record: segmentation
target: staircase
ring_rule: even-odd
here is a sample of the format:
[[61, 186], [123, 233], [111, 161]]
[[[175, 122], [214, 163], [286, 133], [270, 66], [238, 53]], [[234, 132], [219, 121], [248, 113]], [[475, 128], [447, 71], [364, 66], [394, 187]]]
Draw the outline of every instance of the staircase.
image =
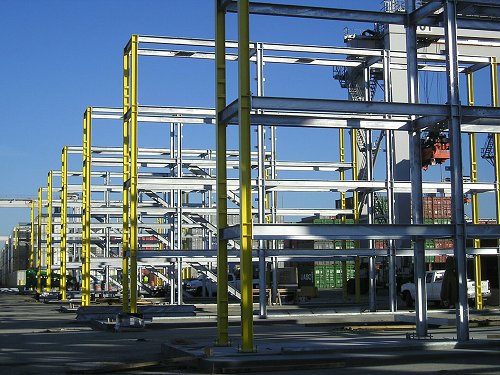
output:
[[[349, 93], [352, 100], [357, 101], [362, 101], [366, 100], [365, 95], [365, 89], [364, 84], [360, 84], [360, 79], [363, 75], [363, 70], [360, 68], [351, 68], [339, 66], [333, 66], [333, 78], [339, 81], [340, 87], [347, 89]], [[377, 79], [375, 74], [371, 69], [370, 73], [369, 90], [369, 100], [372, 100], [376, 92], [377, 84]]]
[[494, 166], [495, 164], [495, 154], [494, 143], [495, 139], [494, 138], [494, 134], [490, 133], [489, 133], [486, 141], [484, 145], [485, 146], [481, 148], [481, 158], [487, 160], [490, 164]]
[[[194, 262], [189, 264], [200, 273], [204, 275], [213, 282], [217, 284], [217, 275], [199, 263]], [[239, 290], [230, 285], [228, 285], [228, 293], [234, 296], [238, 299], [241, 300], [241, 294]]]
[[[197, 224], [210, 231], [215, 235], [217, 235], [217, 227], [209, 221], [202, 216], [198, 214], [190, 214], [189, 216], [183, 215], [183, 220], [190, 224]], [[164, 207], [168, 207], [169, 206], [167, 202], [152, 191], [148, 190], [144, 190], [143, 193], [158, 204]], [[146, 229], [147, 233], [157, 238], [168, 247], [171, 248], [169, 239], [163, 236], [152, 229]], [[228, 191], [227, 194], [229, 200], [235, 204], [239, 205], [240, 199], [238, 195], [232, 191]], [[239, 249], [239, 244], [232, 240], [228, 241], [228, 243], [234, 249]]]

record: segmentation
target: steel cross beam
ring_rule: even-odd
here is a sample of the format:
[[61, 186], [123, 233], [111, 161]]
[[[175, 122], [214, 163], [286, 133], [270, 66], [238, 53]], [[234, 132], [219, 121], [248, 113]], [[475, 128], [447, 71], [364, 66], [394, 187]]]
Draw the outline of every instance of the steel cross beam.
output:
[[[412, 239], [439, 238], [453, 238], [454, 234], [454, 228], [452, 225], [440, 224], [434, 224], [430, 225], [422, 224], [414, 224], [410, 225], [398, 224], [378, 224], [374, 225], [354, 224], [275, 224], [271, 225], [259, 224], [253, 224], [253, 240], [290, 239], [313, 240], [351, 240], [370, 239], [377, 240], [390, 238], [398, 240], [411, 238]], [[485, 238], [496, 239], [500, 230], [500, 225], [480, 224], [475, 225], [466, 225], [464, 237], [469, 238]], [[240, 225], [225, 227], [222, 231], [222, 237], [227, 240], [238, 238], [240, 231]]]
[[[406, 13], [394, 13], [347, 9], [306, 6], [297, 5], [250, 2], [249, 7], [250, 14], [316, 19], [349, 21], [354, 22], [366, 22], [390, 24], [405, 25], [409, 23]], [[486, 17], [474, 17], [475, 15], [460, 15], [457, 19], [457, 28], [483, 30], [500, 30], [500, 24]], [[444, 22], [441, 15], [432, 15], [430, 10], [437, 6], [433, 5], [424, 10], [414, 14], [414, 20], [418, 21], [418, 25], [425, 26], [441, 26]], [[499, 4], [494, 0], [481, 0], [477, 2], [473, 1], [464, 1], [464, 3], [476, 4], [490, 6], [494, 9]], [[237, 13], [238, 1], [233, 0], [224, 2], [226, 11]]]
[[0, 198], [0, 208], [30, 208], [31, 206], [32, 201], [34, 201], [34, 199], [29, 199], [9, 198]]

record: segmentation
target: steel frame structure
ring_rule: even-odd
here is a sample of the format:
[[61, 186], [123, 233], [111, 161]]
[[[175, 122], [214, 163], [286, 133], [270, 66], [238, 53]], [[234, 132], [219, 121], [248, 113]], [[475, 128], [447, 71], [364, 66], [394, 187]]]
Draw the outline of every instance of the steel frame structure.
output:
[[[364, 55], [372, 59], [371, 64], [378, 67], [383, 65], [384, 51], [347, 48], [343, 47], [338, 48], [311, 46], [295, 46], [260, 43], [255, 43], [254, 52], [248, 60], [258, 62], [260, 57], [260, 62], [288, 63], [335, 66], [340, 65], [358, 67], [363, 63], [336, 59], [328, 59], [310, 56], [315, 53], [344, 54], [348, 56], [357, 55]], [[345, 112], [338, 115], [327, 113], [329, 109], [321, 108], [317, 109], [320, 113], [301, 112], [301, 119], [296, 112], [288, 113], [281, 111], [271, 111], [267, 109], [256, 108], [252, 113], [256, 123], [268, 125], [284, 124], [289, 126], [338, 127], [349, 127]], [[197, 39], [171, 38], [144, 36], [136, 36], [136, 43], [149, 43], [162, 46], [170, 44], [177, 45], [202, 46], [203, 50], [198, 51], [192, 50], [155, 48], [155, 49], [137, 47], [137, 55], [171, 57], [210, 59], [214, 58], [218, 53], [227, 60], [235, 60], [237, 54], [208, 50], [215, 46], [213, 41]], [[409, 129], [408, 121], [410, 117], [407, 113], [408, 108], [400, 108], [401, 112], [392, 115], [391, 121], [382, 114], [387, 111], [379, 111], [380, 115], [372, 115], [368, 122], [361, 119], [367, 117], [360, 111], [358, 124], [359, 128], [380, 128], [390, 130], [405, 130]], [[299, 185], [304, 190], [322, 190], [317, 182], [311, 182], [311, 186], [307, 186], [307, 182], [299, 183], [292, 180], [287, 188], [285, 181], [266, 181], [264, 189], [268, 191], [283, 191], [296, 190]], [[462, 56], [463, 61], [472, 66], [479, 66], [487, 63], [488, 59], [472, 56]], [[222, 115], [227, 123], [236, 122], [234, 104], [232, 109], [228, 108]], [[343, 192], [348, 185], [353, 192], [362, 191], [353, 187], [354, 183], [366, 186], [373, 183], [364, 181], [357, 182], [349, 181], [340, 188]], [[443, 56], [428, 53], [419, 57], [438, 63], [443, 63]], [[287, 50], [291, 56], [266, 55], [261, 52], [266, 48], [282, 53]], [[330, 181], [325, 181], [323, 191], [332, 191], [335, 184]], [[227, 203], [218, 200], [219, 212], [225, 212]], [[445, 69], [438, 65], [432, 66], [428, 64], [425, 68], [437, 71]], [[236, 43], [224, 41], [226, 48], [235, 48]], [[156, 186], [156, 180], [145, 181], [149, 187]], [[298, 57], [293, 54], [302, 53], [307, 54], [307, 58]], [[219, 336], [217, 341], [223, 344], [228, 341]], [[386, 190], [386, 184], [380, 182], [380, 190]], [[218, 168], [218, 176], [225, 173], [223, 168]], [[224, 249], [224, 240], [218, 245], [218, 249]], [[390, 68], [404, 68], [392, 63]], [[401, 58], [404, 54], [393, 53], [396, 57]], [[220, 285], [224, 290], [224, 281], [219, 280]], [[220, 132], [216, 142], [221, 143]], [[219, 267], [225, 268], [225, 263], [219, 263]], [[331, 107], [339, 103], [331, 101]], [[220, 256], [218, 262], [222, 262], [224, 256]], [[218, 221], [224, 220], [220, 213]], [[435, 110], [439, 109], [431, 105], [426, 111], [431, 107]], [[220, 96], [217, 103], [223, 102]], [[485, 189], [491, 191], [491, 185]], [[218, 81], [217, 88], [222, 85]], [[218, 181], [226, 179], [218, 177]], [[426, 193], [433, 190], [427, 188]], [[132, 46], [132, 41], [126, 47]], [[405, 185], [410, 188], [410, 182]], [[491, 130], [484, 128], [485, 132]], [[353, 118], [352, 113], [348, 115]], [[261, 316], [266, 314], [261, 312]]]
[[[500, 150], [499, 124], [498, 91], [497, 63], [490, 58], [458, 55], [456, 37], [458, 28], [500, 30], [498, 19], [499, 7], [494, 0], [470, 1], [432, 1], [419, 8], [409, 0], [406, 14], [374, 12], [240, 1], [216, 1], [216, 40], [151, 37], [134, 35], [124, 49], [123, 108], [88, 108], [84, 114], [83, 181], [80, 189], [68, 184], [67, 155], [71, 148], [65, 147], [62, 154], [61, 215], [61, 275], [76, 265], [66, 263], [67, 244], [78, 239], [78, 234], [67, 232], [73, 226], [82, 226], [82, 306], [90, 303], [91, 244], [94, 235], [90, 229], [122, 228], [122, 264], [107, 257], [98, 261], [123, 270], [124, 311], [136, 313], [138, 259], [144, 262], [177, 262], [215, 259], [215, 251], [148, 252], [147, 256], [138, 253], [141, 208], [151, 217], [168, 214], [169, 208], [157, 200], [141, 205], [139, 195], [143, 190], [217, 192], [217, 207], [195, 207], [193, 212], [217, 216], [218, 245], [216, 257], [219, 269], [227, 269], [228, 259], [240, 259], [242, 275], [242, 352], [253, 352], [252, 261], [266, 262], [270, 259], [313, 259], [320, 258], [387, 255], [387, 250], [366, 249], [318, 250], [303, 249], [293, 254], [282, 249], [266, 248], [265, 242], [283, 239], [413, 239], [414, 250], [389, 248], [392, 256], [414, 256], [418, 294], [416, 316], [418, 337], [427, 335], [425, 284], [423, 280], [425, 254], [449, 254], [452, 250], [423, 251], [423, 238], [454, 238], [460, 283], [460, 300], [457, 312], [457, 336], [460, 341], [468, 340], [468, 315], [465, 290], [466, 285], [465, 254], [498, 254], [498, 248], [465, 248], [465, 238], [498, 238], [500, 225], [478, 225], [477, 193], [495, 191], [497, 199], [497, 212], [500, 217], [500, 197], [498, 183], [478, 183], [475, 157], [471, 156], [472, 169], [471, 183], [463, 183], [461, 152], [452, 152], [452, 183], [422, 182], [418, 144], [421, 131], [434, 128], [437, 123], [447, 122], [453, 150], [461, 150], [461, 133], [470, 133], [471, 155], [475, 149], [474, 133], [495, 133], [496, 156]], [[386, 131], [389, 143], [391, 132], [402, 131], [411, 134], [411, 168], [413, 182], [394, 182], [389, 171], [393, 162], [387, 159], [387, 181], [358, 180], [354, 171], [352, 180], [346, 180], [344, 171], [356, 170], [357, 160], [354, 152], [351, 163], [346, 163], [341, 151], [339, 163], [288, 163], [275, 160], [272, 151], [269, 163], [265, 153], [264, 126], [311, 127], [378, 130]], [[408, 70], [409, 103], [378, 102], [264, 97], [263, 86], [263, 62], [327, 66], [376, 67], [386, 72], [390, 69]], [[399, 24], [407, 26], [408, 55], [391, 51], [348, 48], [250, 43], [248, 18], [251, 13], [256, 14]], [[341, 210], [313, 210], [308, 213], [359, 214], [345, 208], [345, 193], [352, 193], [355, 202], [359, 193], [387, 192], [388, 196], [412, 193], [413, 225], [396, 224], [389, 213], [389, 225], [341, 225], [277, 224], [276, 216], [306, 214], [307, 210], [281, 210], [274, 203], [269, 208], [265, 203], [265, 196], [281, 191], [337, 192], [343, 201]], [[200, 168], [216, 168], [216, 178], [164, 179], [152, 174], [139, 174], [138, 165], [169, 165], [173, 162], [141, 159], [137, 131], [139, 122], [162, 122], [176, 124], [181, 122], [216, 124], [216, 161], [200, 163]], [[216, 109], [138, 106], [138, 56], [151, 56], [216, 59]], [[121, 217], [122, 222], [91, 223], [92, 212], [97, 212], [98, 203], [92, 200], [92, 165], [100, 165], [92, 156], [91, 136], [92, 118], [123, 119], [123, 148], [118, 158], [99, 161], [124, 167], [114, 177], [123, 179], [123, 186], [104, 186], [96, 190], [122, 192], [122, 207], [101, 207], [103, 215]], [[53, 173], [49, 171], [46, 204], [42, 200], [42, 187], [38, 194], [37, 246], [38, 292], [41, 292], [42, 244], [46, 244], [47, 274], [53, 269], [51, 253], [57, 241], [52, 230], [54, 224]], [[448, 105], [418, 104], [418, 63], [425, 59], [424, 69], [446, 72], [449, 82]], [[421, 195], [427, 192], [446, 192], [453, 196], [453, 225], [423, 225]], [[416, 25], [444, 26], [447, 56], [417, 53]], [[490, 65], [492, 73], [493, 107], [473, 106], [472, 73]], [[275, 172], [279, 169], [321, 168], [340, 171], [340, 181], [280, 180]], [[225, 272], [219, 272], [218, 295], [218, 345], [228, 345], [227, 282]], [[239, 68], [239, 98], [228, 105], [226, 97], [226, 61], [237, 61]], [[239, 159], [227, 159], [226, 127], [231, 124], [238, 125], [240, 133]], [[82, 192], [83, 223], [67, 223], [70, 192]], [[238, 12], [239, 42], [227, 42], [225, 36], [225, 12]], [[241, 225], [228, 227], [228, 215], [236, 210], [228, 207], [228, 191], [239, 191]], [[465, 73], [469, 79], [469, 105], [461, 106], [458, 89], [458, 73]], [[465, 225], [461, 203], [465, 192], [473, 196], [473, 225]], [[140, 43], [199, 46], [199, 51], [140, 48]], [[257, 64], [258, 88], [256, 97], [250, 94], [250, 61]], [[486, 6], [493, 8], [493, 16], [480, 18], [456, 16], [472, 9], [477, 13]], [[251, 153], [250, 128], [258, 125], [258, 153]], [[241, 251], [239, 257], [227, 248], [228, 240], [239, 239]], [[239, 181], [228, 178], [227, 169], [237, 167], [240, 174]], [[143, 227], [167, 228], [165, 224], [143, 223]], [[257, 192], [259, 207], [252, 208], [251, 198]], [[338, 55], [363, 57], [358, 60], [338, 59]], [[47, 217], [45, 242], [42, 236], [43, 217]], [[500, 175], [500, 163], [497, 158], [495, 167], [497, 182]], [[258, 168], [258, 178], [252, 179], [251, 170]], [[271, 178], [264, 178], [265, 170], [272, 170]], [[266, 313], [261, 302], [260, 316], [265, 318]], [[253, 240], [259, 241], [258, 249], [254, 249]], [[41, 208], [46, 206], [48, 213], [44, 215]], [[258, 216], [258, 223], [253, 223], [253, 216]], [[406, 63], [392, 62], [404, 58]], [[170, 209], [172, 216], [180, 210]], [[182, 216], [176, 223], [182, 227]]]
[[[457, 11], [457, 0], [432, 1], [418, 9], [414, 0], [408, 0], [406, 13], [389, 13], [252, 2], [247, 0], [231, 1], [216, 1], [216, 31], [217, 69], [216, 74], [218, 135], [221, 139], [217, 149], [220, 175], [226, 167], [222, 156], [225, 143], [225, 126], [237, 118], [240, 134], [240, 188], [242, 196], [240, 224], [235, 232], [218, 224], [224, 239], [239, 237], [241, 242], [242, 280], [242, 294], [247, 297], [242, 300], [242, 352], [253, 352], [253, 319], [251, 298], [251, 265], [252, 239], [273, 238], [291, 234], [290, 230], [302, 232], [304, 238], [345, 238], [345, 232], [336, 237], [335, 233], [339, 227], [323, 228], [319, 229], [305, 225], [297, 226], [262, 226], [252, 225], [252, 217], [247, 208], [251, 206], [250, 173], [247, 162], [250, 148], [250, 124], [295, 125], [325, 124], [323, 116], [330, 116], [329, 120], [337, 120], [341, 117], [372, 117], [381, 116], [381, 122], [388, 123], [384, 115], [401, 116], [397, 125], [390, 121], [391, 126], [410, 133], [410, 164], [412, 180], [412, 199], [413, 225], [390, 226], [391, 232], [384, 233], [384, 238], [414, 238], [415, 277], [418, 296], [416, 310], [417, 336], [425, 337], [427, 333], [426, 300], [423, 238], [438, 229], [423, 224], [422, 207], [422, 179], [419, 143], [421, 130], [427, 129], [441, 121], [447, 122], [451, 141], [451, 186], [453, 224], [435, 235], [453, 238], [455, 243], [454, 255], [456, 260], [459, 282], [459, 302], [457, 310], [457, 337], [459, 341], [469, 340], [466, 286], [465, 251], [465, 238], [497, 237], [498, 226], [485, 227], [480, 225], [465, 226], [463, 203], [463, 179], [461, 153], [461, 134], [469, 125], [471, 132], [489, 131], [496, 132], [500, 112], [497, 108], [464, 106], [460, 104], [458, 81], [459, 70], [457, 46], [457, 28], [500, 31], [498, 3], [490, 0], [460, 2], [460, 16]], [[408, 88], [408, 103], [384, 103], [339, 101], [312, 99], [251, 97], [249, 70], [250, 57], [249, 22], [250, 14], [398, 24], [406, 26]], [[416, 28], [420, 25], [443, 26], [445, 33], [446, 56], [444, 56], [448, 81], [448, 103], [444, 105], [418, 104], [418, 62]], [[238, 99], [226, 107], [225, 80], [225, 12], [236, 12], [238, 17]], [[355, 225], [343, 227], [347, 231], [353, 231], [363, 238], [375, 238], [373, 226], [363, 227]], [[225, 336], [226, 318], [222, 312], [218, 317], [222, 322], [219, 329], [218, 340], [224, 343], [228, 341]], [[225, 200], [225, 180], [218, 184], [218, 204]], [[352, 122], [344, 120], [342, 125], [348, 127], [359, 127], [363, 120]], [[477, 17], [477, 11], [488, 7], [489, 17]], [[387, 127], [370, 122], [364, 125], [382, 129]], [[480, 124], [486, 124], [487, 131]], [[315, 236], [316, 231], [324, 232]], [[227, 255], [221, 252], [220, 257]], [[307, 117], [300, 115], [305, 112]]]
[[[138, 56], [182, 57], [186, 58], [213, 59], [215, 55], [214, 48], [216, 42], [209, 40], [144, 36], [133, 36], [125, 49], [127, 57], [124, 61], [125, 72], [124, 77], [124, 104], [129, 103], [129, 98], [135, 98], [137, 87], [137, 80], [136, 73]], [[264, 147], [261, 142], [258, 152], [260, 160], [257, 164], [260, 176], [256, 183], [260, 195], [266, 194], [264, 181], [264, 169], [269, 168], [276, 170], [282, 168], [294, 169], [309, 168], [317, 170], [338, 170], [351, 168], [349, 163], [279, 163], [273, 159], [273, 151], [271, 151], [271, 166], [265, 166], [267, 158], [265, 156]], [[129, 130], [142, 120], [134, 111], [134, 104], [131, 104], [128, 110], [124, 110], [124, 117], [127, 124], [127, 134], [135, 138], [136, 131]], [[162, 189], [164, 182], [160, 179], [144, 179], [137, 181], [139, 191], [143, 188], [156, 189]], [[292, 63], [298, 59], [291, 57], [266, 57], [261, 55], [254, 59], [261, 67], [264, 61], [284, 61]], [[187, 190], [186, 181], [191, 186], [197, 182], [193, 179], [186, 180], [179, 179], [168, 183]], [[316, 209], [310, 211], [311, 213], [321, 211], [327, 214], [352, 213], [352, 210], [320, 210]], [[212, 184], [209, 178], [197, 179], [200, 190]], [[131, 232], [136, 232], [136, 226], [133, 213], [135, 209], [130, 209]], [[267, 214], [263, 205], [256, 210], [250, 210], [258, 213], [263, 221]], [[141, 48], [140, 43], [157, 45], [163, 47], [154, 49], [148, 48]], [[133, 172], [137, 167], [137, 161], [130, 159], [130, 168]], [[201, 48], [200, 51], [187, 50], [177, 47], [186, 45], [192, 48]], [[273, 203], [270, 207], [274, 220], [278, 212]], [[126, 138], [129, 143], [127, 150], [133, 148], [134, 140]], [[164, 45], [176, 45], [176, 50], [164, 49]], [[292, 210], [286, 211], [282, 209], [281, 213], [294, 214], [298, 212]], [[227, 45], [234, 48], [237, 44], [229, 41]], [[159, 118], [150, 116], [146, 121], [156, 120]], [[228, 266], [219, 264], [217, 269], [224, 269]], [[330, 62], [317, 60], [322, 64], [330, 64]], [[132, 199], [129, 205], [134, 205], [136, 200]], [[224, 286], [224, 281], [219, 279], [219, 284]], [[282, 50], [283, 46], [276, 46], [277, 50]], [[213, 120], [208, 121], [205, 117], [204, 122], [213, 123]], [[300, 210], [301, 214], [307, 213], [307, 210]], [[263, 131], [258, 138], [263, 139]], [[127, 154], [123, 160], [127, 163]], [[216, 112], [211, 110], [211, 117]], [[127, 184], [132, 188], [134, 183]], [[258, 82], [264, 81], [262, 76]], [[125, 235], [123, 243], [127, 243]], [[131, 257], [137, 256], [130, 252]], [[263, 300], [261, 307], [266, 305]], [[124, 209], [129, 212], [129, 206]], [[261, 315], [266, 315], [264, 310]], [[135, 115], [138, 119], [132, 119]], [[280, 190], [277, 185], [276, 190]], [[219, 243], [218, 248], [222, 248]], [[332, 191], [328, 189], [323, 191]], [[217, 206], [220, 207], [220, 201]], [[173, 120], [181, 121], [174, 118]]]

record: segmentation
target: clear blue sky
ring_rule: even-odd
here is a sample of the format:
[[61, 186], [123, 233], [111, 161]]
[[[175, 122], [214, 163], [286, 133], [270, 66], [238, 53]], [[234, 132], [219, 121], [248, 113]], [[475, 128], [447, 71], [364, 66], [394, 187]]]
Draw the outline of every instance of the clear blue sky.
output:
[[[132, 34], [210, 38], [214, 38], [214, 0], [135, 0], [37, 0], [2, 0], [1, 7], [2, 57], [0, 61], [0, 126], [1, 130], [0, 145], [0, 197], [34, 197], [39, 186], [46, 186], [47, 172], [51, 169], [60, 170], [60, 153], [64, 145], [82, 145], [82, 114], [87, 106], [122, 106], [122, 50]], [[141, 86], [139, 96], [142, 104], [198, 106], [213, 106], [213, 69], [211, 61], [198, 71], [183, 60], [146, 62], [140, 77], [152, 85], [151, 91]], [[342, 45], [344, 23], [267, 17], [252, 17], [251, 40], [303, 44]], [[267, 73], [268, 95], [345, 98], [346, 94], [332, 78], [331, 70], [323, 68], [318, 75], [302, 76], [292, 69], [280, 71], [269, 66]], [[29, 222], [29, 210], [0, 209], [0, 235], [7, 235], [19, 221]], [[378, 0], [353, 1], [358, 8], [378, 10], [381, 4]], [[307, 1], [312, 5], [348, 7], [350, 3], [335, 1]], [[228, 38], [236, 39], [235, 16], [231, 13], [228, 17]], [[306, 142], [301, 136], [289, 139], [291, 146], [300, 147]], [[363, 25], [350, 24], [356, 28], [363, 29]], [[314, 144], [318, 150], [316, 142], [328, 140], [316, 139]], [[324, 144], [327, 151], [331, 140]], [[299, 4], [303, 1], [286, 2]]]

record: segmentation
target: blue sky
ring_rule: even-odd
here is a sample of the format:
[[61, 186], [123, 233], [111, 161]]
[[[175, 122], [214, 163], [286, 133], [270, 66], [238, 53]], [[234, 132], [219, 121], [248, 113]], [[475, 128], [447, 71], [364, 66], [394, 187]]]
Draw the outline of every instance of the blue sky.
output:
[[[60, 154], [63, 145], [82, 145], [82, 116], [86, 106], [120, 106], [122, 101], [122, 50], [132, 34], [210, 38], [214, 37], [213, 0], [143, 0], [139, 1], [123, 0], [2, 0], [0, 31], [2, 38], [2, 57], [0, 61], [0, 114], [0, 173], [1, 177], [0, 197], [34, 197], [39, 186], [45, 186], [49, 169], [60, 169]], [[140, 104], [198, 106], [213, 106], [213, 68], [210, 61], [199, 68], [190, 65], [184, 60], [146, 61], [142, 70], [145, 86], [140, 86]], [[347, 23], [266, 17], [258, 16], [251, 20], [251, 39], [261, 41], [304, 44], [342, 45], [343, 29]], [[267, 95], [282, 95], [333, 98], [345, 98], [346, 94], [333, 79], [329, 69], [302, 75], [300, 69], [289, 67], [282, 71], [270, 66], [267, 71]], [[29, 222], [29, 210], [0, 209], [0, 235], [7, 235], [18, 221]], [[320, 131], [311, 143], [311, 150], [328, 149], [331, 143]], [[300, 132], [291, 132], [287, 142], [298, 149], [305, 141]], [[355, 1], [359, 8], [378, 10], [381, 4], [378, 0]], [[228, 38], [236, 39], [235, 14], [227, 17]], [[345, 1], [307, 1], [312, 5], [346, 7]], [[325, 158], [319, 152], [308, 160]], [[364, 25], [351, 25], [362, 30]], [[325, 141], [323, 148], [317, 146]], [[286, 3], [304, 3], [299, 1]]]

